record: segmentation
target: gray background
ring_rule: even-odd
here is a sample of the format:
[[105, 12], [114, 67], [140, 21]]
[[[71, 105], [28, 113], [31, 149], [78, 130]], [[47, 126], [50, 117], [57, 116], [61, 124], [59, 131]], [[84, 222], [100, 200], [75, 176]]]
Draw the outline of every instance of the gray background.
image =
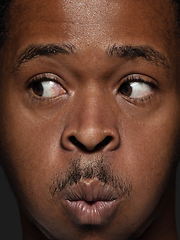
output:
[[[20, 220], [17, 206], [16, 202], [9, 185], [4, 173], [1, 167], [0, 168], [0, 219], [0, 240], [13, 240], [11, 239], [17, 240], [21, 240], [22, 238], [21, 230], [20, 225]], [[177, 170], [177, 182], [176, 189], [177, 187], [176, 202], [176, 209], [177, 225], [177, 229], [179, 238], [180, 240], [180, 204], [177, 203], [180, 203], [180, 163]]]

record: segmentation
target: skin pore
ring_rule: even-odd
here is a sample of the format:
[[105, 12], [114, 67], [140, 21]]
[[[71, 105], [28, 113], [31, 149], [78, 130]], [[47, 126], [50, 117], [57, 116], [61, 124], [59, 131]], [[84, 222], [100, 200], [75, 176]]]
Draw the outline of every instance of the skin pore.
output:
[[[175, 169], [179, 155], [180, 128], [179, 59], [179, 41], [175, 34], [175, 21], [173, 8], [169, 0], [110, 0], [52, 0], [14, 0], [9, 10], [8, 35], [1, 51], [2, 59], [0, 85], [0, 113], [1, 117], [0, 140], [0, 151], [2, 162], [19, 205], [24, 240], [38, 240], [42, 239], [61, 240], [152, 240], [177, 240], [174, 209]], [[87, 204], [92, 214], [82, 214], [84, 208], [79, 209], [78, 204]], [[112, 203], [112, 207], [104, 207]]]

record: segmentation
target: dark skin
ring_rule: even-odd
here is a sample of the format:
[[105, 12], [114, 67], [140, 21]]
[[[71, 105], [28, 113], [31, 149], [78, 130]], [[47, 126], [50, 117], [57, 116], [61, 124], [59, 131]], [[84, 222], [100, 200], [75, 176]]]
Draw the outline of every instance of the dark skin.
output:
[[[15, 0], [10, 8], [9, 33], [1, 51], [2, 64], [1, 69], [0, 94], [1, 98], [0, 105], [1, 124], [0, 135], [1, 158], [18, 202], [22, 221], [23, 240], [53, 239], [60, 240], [128, 240], [132, 239], [151, 240], [177, 240], [174, 207], [175, 181], [175, 168], [179, 155], [180, 126], [179, 61], [178, 48], [179, 40], [175, 34], [175, 25], [174, 12], [171, 4], [165, 0], [151, 1], [141, 0], [99, 1], [25, 0]], [[97, 187], [108, 186], [117, 197], [115, 208], [112, 213], [101, 218], [86, 218], [69, 212], [65, 198], [70, 190], [94, 185]]]

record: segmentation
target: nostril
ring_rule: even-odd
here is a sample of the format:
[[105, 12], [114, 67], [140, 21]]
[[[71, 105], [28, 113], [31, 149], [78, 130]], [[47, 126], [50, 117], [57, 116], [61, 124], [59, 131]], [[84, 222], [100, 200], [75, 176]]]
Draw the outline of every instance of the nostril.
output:
[[74, 145], [83, 150], [86, 150], [86, 147], [80, 142], [75, 138], [77, 137], [71, 136], [70, 135], [69, 140], [73, 145]]
[[105, 137], [105, 139], [95, 146], [94, 150], [96, 151], [103, 148], [103, 147], [108, 145], [112, 140], [114, 138], [112, 136], [109, 136]]
[[112, 141], [113, 137], [111, 136], [104, 137], [106, 138], [95, 146], [93, 147], [95, 148], [90, 149], [79, 141], [77, 139], [75, 136], [70, 136], [69, 139], [70, 142], [74, 145], [80, 149], [84, 151], [97, 151], [101, 149], [107, 145]]

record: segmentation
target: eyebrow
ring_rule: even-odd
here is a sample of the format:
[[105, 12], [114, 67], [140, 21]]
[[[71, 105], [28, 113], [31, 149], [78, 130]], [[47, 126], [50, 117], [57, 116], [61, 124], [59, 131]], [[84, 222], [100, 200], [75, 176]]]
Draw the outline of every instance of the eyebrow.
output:
[[[110, 44], [105, 52], [110, 56], [122, 58], [134, 59], [137, 58], [142, 58], [158, 66], [169, 69], [169, 65], [167, 60], [165, 56], [150, 46], [148, 45], [138, 45], [140, 46], [124, 45], [118, 46], [117, 44], [113, 44], [111, 47]], [[26, 47], [19, 55], [16, 62], [13, 66], [12, 68], [12, 72], [14, 72], [18, 71], [21, 66], [25, 63], [31, 60], [40, 56], [50, 56], [55, 55], [62, 54], [66, 55], [75, 53], [76, 49], [74, 45], [70, 43], [68, 44], [45, 44], [47, 45], [39, 44], [41, 45], [36, 44], [32, 44]]]
[[142, 58], [149, 62], [153, 63], [158, 66], [169, 69], [169, 66], [167, 58], [161, 53], [156, 50], [152, 47], [148, 45], [142, 45], [138, 46], [126, 45], [119, 46], [115, 44], [111, 46], [109, 45], [106, 52], [110, 56], [122, 58], [134, 59], [137, 58]]
[[23, 64], [31, 60], [40, 56], [48, 56], [62, 54], [67, 55], [75, 52], [75, 47], [74, 45], [70, 43], [71, 44], [48, 44], [44, 45], [40, 44], [41, 45], [33, 44], [32, 44], [26, 47], [19, 55], [16, 62], [13, 66], [12, 68], [12, 72], [16, 72]]

